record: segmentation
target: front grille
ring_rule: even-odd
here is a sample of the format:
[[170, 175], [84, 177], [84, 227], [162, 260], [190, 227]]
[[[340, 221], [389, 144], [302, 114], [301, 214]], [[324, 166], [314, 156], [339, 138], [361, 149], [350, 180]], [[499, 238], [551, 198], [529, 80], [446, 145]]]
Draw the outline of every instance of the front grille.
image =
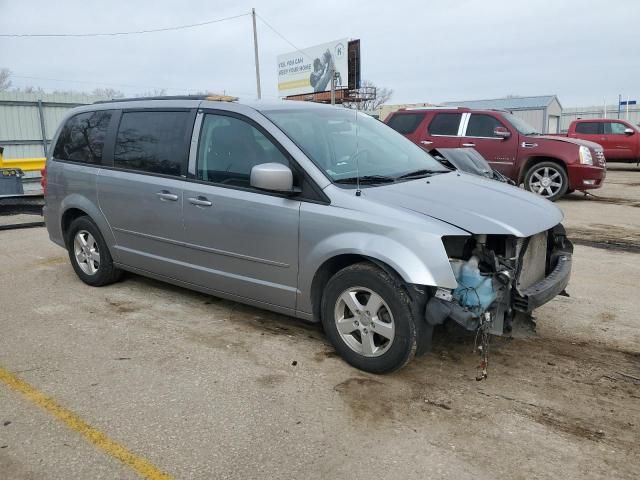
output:
[[604, 155], [603, 150], [597, 149], [599, 150], [595, 150], [595, 162], [597, 166], [604, 168], [606, 167], [606, 160]]

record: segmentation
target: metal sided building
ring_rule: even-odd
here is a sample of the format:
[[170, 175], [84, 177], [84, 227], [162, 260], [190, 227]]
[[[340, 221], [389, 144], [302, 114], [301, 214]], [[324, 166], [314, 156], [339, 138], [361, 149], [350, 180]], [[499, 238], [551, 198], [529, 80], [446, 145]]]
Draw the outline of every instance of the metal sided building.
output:
[[559, 133], [562, 113], [562, 107], [556, 95], [547, 95], [545, 96], [515, 97], [511, 97], [496, 99], [450, 102], [445, 102], [444, 105], [457, 106], [479, 109], [493, 109], [506, 110], [523, 119], [541, 133]]
[[0, 92], [0, 147], [4, 147], [4, 159], [43, 158], [60, 122], [68, 110], [76, 106], [93, 103], [98, 100], [105, 100], [105, 98], [80, 94], [53, 94], [16, 92], [11, 91], [7, 92]]

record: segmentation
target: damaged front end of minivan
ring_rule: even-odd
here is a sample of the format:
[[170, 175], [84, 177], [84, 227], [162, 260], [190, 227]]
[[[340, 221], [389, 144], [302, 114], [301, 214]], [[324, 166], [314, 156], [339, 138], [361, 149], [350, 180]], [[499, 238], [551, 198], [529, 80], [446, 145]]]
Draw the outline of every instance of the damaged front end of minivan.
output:
[[567, 238], [564, 227], [560, 224], [550, 229], [525, 238], [508, 235], [444, 236], [443, 242], [458, 285], [455, 289], [438, 288], [426, 307], [426, 320], [432, 327], [450, 319], [468, 330], [486, 334], [501, 335], [511, 332], [515, 318], [519, 316], [530, 319], [532, 311], [558, 295], [566, 295], [565, 289], [569, 281], [571, 272], [573, 245]]

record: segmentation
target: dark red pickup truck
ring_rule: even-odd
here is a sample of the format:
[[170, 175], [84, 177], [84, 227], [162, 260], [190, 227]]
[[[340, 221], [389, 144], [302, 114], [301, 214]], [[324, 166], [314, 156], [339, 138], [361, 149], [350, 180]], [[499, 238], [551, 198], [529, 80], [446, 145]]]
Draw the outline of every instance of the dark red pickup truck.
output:
[[640, 129], [636, 126], [626, 121], [617, 119], [579, 119], [572, 122], [566, 134], [557, 134], [565, 137], [581, 139], [597, 143], [602, 146], [606, 160], [611, 161], [640, 162]]
[[570, 191], [600, 188], [606, 176], [606, 165], [602, 147], [596, 143], [567, 137], [541, 135], [521, 119], [506, 111], [490, 110], [480, 110], [457, 107], [426, 107], [395, 111], [385, 119], [385, 123], [428, 151], [441, 148], [473, 147], [487, 160], [494, 169], [515, 181], [518, 185], [523, 184], [526, 189], [539, 194], [553, 201]]

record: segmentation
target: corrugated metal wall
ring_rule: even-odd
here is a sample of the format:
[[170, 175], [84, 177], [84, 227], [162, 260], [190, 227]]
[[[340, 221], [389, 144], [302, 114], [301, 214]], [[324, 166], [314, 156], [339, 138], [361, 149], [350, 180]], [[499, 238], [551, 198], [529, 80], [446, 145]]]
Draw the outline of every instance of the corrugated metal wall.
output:
[[[569, 108], [564, 108], [561, 120], [561, 130], [565, 132], [568, 128], [570, 123], [577, 118], [618, 118], [618, 109], [617, 105], [607, 105], [605, 115], [605, 105], [598, 106]], [[621, 107], [619, 119], [627, 120], [636, 125], [640, 125], [640, 105], [630, 105], [628, 115], [625, 107]]]
[[518, 117], [525, 121], [539, 132], [545, 133], [546, 129], [544, 113], [544, 109], [539, 109], [535, 110], [512, 110], [513, 115]]
[[40, 107], [37, 102], [41, 102], [42, 113], [47, 142], [49, 143], [54, 135], [61, 120], [69, 109], [79, 105], [88, 104], [106, 98], [77, 94], [52, 94], [13, 92], [0, 92], [0, 146], [4, 147], [4, 158], [22, 158], [41, 157], [45, 155], [43, 144], [44, 136], [41, 127]]

